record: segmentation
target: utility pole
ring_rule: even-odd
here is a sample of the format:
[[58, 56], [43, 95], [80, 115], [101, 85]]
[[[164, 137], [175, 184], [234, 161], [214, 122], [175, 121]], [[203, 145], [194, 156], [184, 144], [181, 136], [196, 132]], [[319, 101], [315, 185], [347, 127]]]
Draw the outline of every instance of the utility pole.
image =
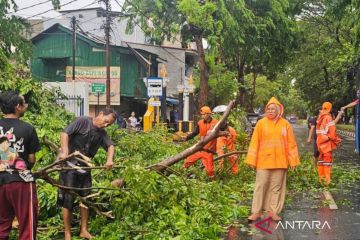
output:
[[106, 48], [106, 107], [109, 108], [110, 108], [110, 24], [111, 20], [110, 15], [110, 4], [109, 0], [105, 0], [106, 10], [106, 24], [105, 28]]
[[72, 81], [75, 81], [75, 59], [76, 43], [76, 18], [74, 15], [71, 19], [71, 24], [73, 33], [72, 34]]
[[193, 82], [193, 78], [191, 74], [189, 77], [188, 83], [189, 99], [189, 126], [188, 131], [191, 132], [193, 131], [194, 121], [194, 91], [195, 87]]
[[184, 95], [184, 84], [182, 72], [182, 67], [181, 70], [181, 78], [180, 83], [177, 87], [178, 91], [179, 102], [178, 117], [178, 132], [182, 132], [183, 130], [183, 111], [184, 103], [183, 99]]
[[160, 72], [160, 76], [161, 76], [163, 84], [162, 88], [162, 92], [161, 109], [161, 117], [163, 122], [166, 123], [167, 118], [167, 114], [166, 95], [167, 95], [166, 92], [168, 79], [167, 78], [167, 72], [165, 64], [162, 64]]

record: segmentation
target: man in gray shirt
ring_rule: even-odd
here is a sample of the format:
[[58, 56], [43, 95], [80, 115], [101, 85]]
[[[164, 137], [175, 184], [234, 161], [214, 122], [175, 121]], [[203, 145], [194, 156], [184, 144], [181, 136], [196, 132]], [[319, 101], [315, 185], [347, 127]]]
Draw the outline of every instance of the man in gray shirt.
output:
[[[90, 158], [94, 157], [100, 147], [104, 148], [107, 152], [107, 160], [104, 166], [107, 169], [111, 169], [113, 165], [114, 148], [114, 144], [103, 129], [115, 122], [117, 116], [115, 111], [107, 108], [101, 111], [95, 118], [85, 117], [80, 117], [65, 128], [60, 137], [61, 151], [58, 159], [64, 159], [70, 154], [77, 151]], [[61, 171], [59, 181], [61, 185], [77, 188], [86, 188], [86, 190], [77, 191], [79, 195], [84, 197], [90, 194], [90, 189], [92, 185], [91, 178], [91, 171], [86, 171], [69, 170], [67, 171]], [[65, 231], [65, 240], [71, 240], [71, 230], [70, 232], [72, 214], [75, 198], [59, 187], [58, 198], [58, 203], [62, 208], [62, 212]], [[80, 224], [80, 237], [91, 239], [92, 235], [88, 231], [88, 223], [89, 211], [87, 207], [80, 206], [80, 215], [81, 219]], [[69, 162], [78, 166], [85, 166], [84, 164], [74, 159]]]

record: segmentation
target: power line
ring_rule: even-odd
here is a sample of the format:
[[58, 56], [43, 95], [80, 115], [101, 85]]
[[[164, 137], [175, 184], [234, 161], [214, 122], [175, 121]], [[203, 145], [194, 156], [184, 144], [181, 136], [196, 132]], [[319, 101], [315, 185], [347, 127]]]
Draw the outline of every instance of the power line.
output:
[[[56, 17], [53, 17], [54, 18], [49, 18], [47, 19], [34, 24], [31, 24], [31, 27], [41, 24], [45, 22], [47, 22], [51, 20], [56, 19]], [[85, 8], [92, 5], [96, 3], [97, 2], [96, 0], [92, 2], [80, 8]], [[62, 14], [61, 14], [58, 16], [57, 17], [64, 16], [69, 14], [72, 12], [67, 12]]]
[[15, 11], [9, 12], [8, 14], [16, 13], [20, 11], [24, 10], [37, 6], [44, 4], [48, 2], [51, 2], [51, 0], [47, 0], [36, 4], [34, 4], [30, 6], [18, 9]]
[[[117, 1], [119, 0], [115, 0], [115, 1], [119, 6], [120, 7], [122, 12], [125, 12], [124, 5], [122, 5]], [[138, 26], [139, 26], [139, 27], [145, 34], [146, 31], [141, 27], [143, 26], [140, 26], [134, 19], [133, 23]]]
[[[137, 6], [127, 0], [124, 1], [126, 2], [135, 8], [140, 14], [141, 15], [147, 19], [150, 19], [151, 21], [151, 18], [143, 13]], [[164, 28], [158, 25], [153, 22], [152, 23], [161, 30], [165, 32], [166, 32]], [[175, 37], [173, 37], [174, 39], [180, 43], [181, 43], [183, 42], [179, 40]]]
[[94, 17], [83, 21], [78, 21], [79, 24], [82, 24], [87, 22], [96, 23], [92, 21], [90, 21], [99, 17], [97, 16]]
[[93, 31], [99, 30], [103, 30], [103, 27], [99, 27], [101, 28], [96, 28], [85, 31], [83, 32], [87, 33]]
[[[27, 21], [29, 19], [35, 17], [48, 12], [55, 10], [53, 7], [52, 9], [48, 10], [45, 11], [34, 15], [26, 18]], [[69, 2], [61, 5], [58, 7], [62, 7], [70, 4], [79, 0], [73, 0]]]
[[[142, 12], [139, 8], [127, 0], [124, 1], [128, 3], [132, 6], [144, 17], [148, 19], [151, 19], [143, 13]], [[185, 64], [185, 62], [181, 59], [176, 56], [167, 49], [164, 47], [160, 45], [157, 46], [159, 46], [169, 54], [180, 61], [181, 62]], [[153, 24], [161, 30], [165, 32], [165, 30], [161, 27], [153, 22]], [[118, 1], [116, 0], [115, 0], [118, 5], [124, 10], [124, 7], [120, 5]], [[134, 21], [133, 22], [137, 25], [145, 32], [143, 28], [138, 24]], [[181, 44], [183, 43], [175, 37], [173, 38]]]

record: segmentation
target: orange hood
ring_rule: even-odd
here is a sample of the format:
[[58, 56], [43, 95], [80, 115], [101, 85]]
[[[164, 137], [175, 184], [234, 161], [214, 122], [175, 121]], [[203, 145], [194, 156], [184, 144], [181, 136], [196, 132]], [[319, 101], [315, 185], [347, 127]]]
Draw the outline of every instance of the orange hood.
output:
[[274, 104], [278, 106], [279, 106], [280, 110], [279, 115], [276, 116], [276, 119], [278, 119], [282, 117], [284, 113], [284, 108], [282, 104], [274, 97], [272, 97], [267, 104], [265, 108], [265, 113], [267, 108], [270, 104]]
[[332, 109], [332, 104], [329, 102], [325, 102], [322, 104], [321, 115], [330, 113]]

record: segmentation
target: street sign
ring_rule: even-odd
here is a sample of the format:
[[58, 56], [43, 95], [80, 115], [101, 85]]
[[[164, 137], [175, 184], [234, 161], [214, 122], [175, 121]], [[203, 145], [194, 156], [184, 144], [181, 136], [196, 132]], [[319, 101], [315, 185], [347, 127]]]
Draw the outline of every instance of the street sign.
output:
[[147, 93], [149, 97], [155, 97], [162, 96], [162, 92], [163, 82], [162, 78], [148, 78], [147, 81]]
[[158, 107], [161, 106], [161, 101], [152, 101], [148, 103], [150, 104], [149, 105], [154, 107]]
[[105, 83], [92, 83], [91, 86], [91, 92], [94, 93], [98, 93], [102, 94], [105, 93], [106, 87]]
[[189, 93], [193, 93], [195, 89], [195, 86], [193, 85], [185, 85], [185, 87], [184, 91]]

